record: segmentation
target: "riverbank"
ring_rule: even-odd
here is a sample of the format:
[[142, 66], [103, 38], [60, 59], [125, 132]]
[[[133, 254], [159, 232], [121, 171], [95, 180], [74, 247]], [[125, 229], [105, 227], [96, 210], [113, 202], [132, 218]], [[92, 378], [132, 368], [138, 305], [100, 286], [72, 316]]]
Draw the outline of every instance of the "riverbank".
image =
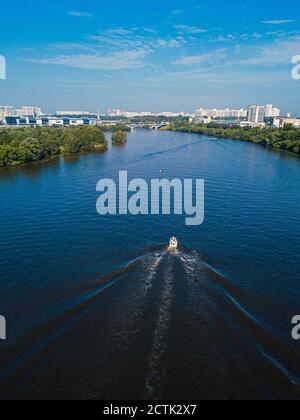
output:
[[6, 129], [0, 130], [0, 167], [11, 167], [43, 161], [47, 162], [52, 158], [59, 155], [68, 155], [77, 154], [89, 151], [103, 152], [107, 150], [108, 144], [103, 132], [98, 127], [84, 126], [82, 127], [40, 127], [24, 128], [17, 130], [8, 130]]
[[250, 142], [264, 146], [274, 150], [286, 151], [294, 155], [300, 156], [300, 129], [291, 128], [283, 129], [274, 129], [270, 128], [266, 129], [252, 128], [239, 128], [217, 127], [212, 127], [196, 124], [171, 124], [165, 128], [171, 131], [175, 131], [205, 135], [221, 138]]

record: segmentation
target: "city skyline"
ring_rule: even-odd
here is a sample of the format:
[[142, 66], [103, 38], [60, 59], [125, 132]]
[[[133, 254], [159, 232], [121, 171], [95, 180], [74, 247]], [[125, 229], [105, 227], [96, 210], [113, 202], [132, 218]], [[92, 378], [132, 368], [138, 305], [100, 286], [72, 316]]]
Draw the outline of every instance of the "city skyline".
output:
[[0, 80], [0, 103], [35, 103], [51, 112], [61, 109], [106, 109], [118, 107], [122, 109], [145, 109], [150, 112], [177, 111], [191, 112], [202, 104], [209, 109], [214, 107], [239, 109], [243, 103], [278, 103], [284, 112], [300, 113], [300, 106], [297, 98], [300, 92], [300, 81], [294, 80], [291, 75], [293, 57], [300, 54], [300, 13], [297, 0], [292, 0], [288, 10], [277, 10], [271, 1], [259, 2], [256, 7], [248, 7], [232, 0], [229, 4], [216, 0], [213, 6], [192, 0], [187, 0], [184, 4], [177, 0], [170, 3], [152, 2], [150, 6], [133, 0], [126, 3], [114, 0], [107, 4], [100, 4], [93, 0], [72, 2], [68, 0], [61, 5], [47, 1], [42, 4], [34, 0], [29, 0], [28, 5], [20, 4], [13, 8], [7, 4], [2, 4], [2, 14], [8, 17], [2, 22], [0, 30], [0, 54], [7, 59], [7, 80]]
[[272, 104], [258, 105], [251, 104], [247, 108], [233, 109], [224, 109], [216, 108], [210, 109], [200, 108], [191, 113], [184, 113], [183, 111], [179, 113], [170, 112], [154, 113], [142, 111], [130, 112], [119, 109], [108, 110], [106, 113], [81, 111], [57, 111], [53, 114], [43, 112], [41, 108], [34, 106], [24, 106], [21, 108], [15, 108], [12, 106], [6, 106], [0, 105], [0, 125], [9, 126], [68, 126], [91, 125], [101, 125], [111, 119], [114, 121], [120, 120], [125, 118], [129, 120], [136, 118], [143, 118], [147, 117], [158, 118], [168, 118], [183, 117], [187, 118], [189, 123], [202, 124], [206, 125], [214, 122], [224, 124], [230, 124], [234, 123], [241, 127], [263, 128], [268, 126], [271, 127], [284, 127], [287, 123], [298, 128], [300, 125], [300, 119], [290, 113], [283, 115], [280, 109]]
[[[90, 111], [78, 110], [57, 110], [52, 113], [42, 109], [41, 107], [34, 105], [18, 107], [11, 105], [0, 105], [0, 118], [11, 116], [30, 116], [53, 115], [62, 116], [77, 115], [86, 116], [93, 115], [131, 118], [137, 116], [143, 117], [152, 116], [162, 116], [166, 117], [187, 116], [211, 117], [216, 118], [247, 118], [248, 112], [252, 113], [251, 108], [255, 108], [254, 112], [260, 111], [258, 110], [263, 108], [264, 117], [279, 117], [281, 115], [281, 109], [271, 104], [260, 105], [256, 104], [252, 104], [237, 109], [229, 108], [222, 108], [218, 107], [210, 108], [201, 107], [191, 112], [182, 111], [178, 112], [169, 111], [157, 112], [152, 112], [143, 110], [135, 111], [130, 111], [118, 108], [109, 109], [102, 113], [99, 109], [95, 111], [89, 110]], [[288, 111], [287, 116], [293, 116]]]

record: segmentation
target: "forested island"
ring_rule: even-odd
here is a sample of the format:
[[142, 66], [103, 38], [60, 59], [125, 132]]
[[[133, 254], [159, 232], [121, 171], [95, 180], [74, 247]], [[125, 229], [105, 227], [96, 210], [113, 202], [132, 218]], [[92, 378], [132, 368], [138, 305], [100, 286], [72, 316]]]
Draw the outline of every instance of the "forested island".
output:
[[107, 150], [107, 142], [101, 128], [90, 126], [82, 126], [78, 127], [36, 127], [12, 129], [0, 129], [0, 167], [11, 166], [17, 166], [23, 164], [44, 160], [60, 154], [71, 154], [94, 150], [97, 151], [103, 151]]
[[115, 146], [121, 146], [126, 144], [127, 140], [127, 132], [122, 130], [117, 131], [113, 132], [112, 137], [112, 144]]
[[218, 126], [182, 123], [176, 123], [164, 128], [168, 130], [185, 132], [190, 133], [194, 133], [216, 137], [250, 142], [274, 149], [287, 151], [295, 154], [300, 155], [300, 129], [293, 128], [292, 126], [286, 126], [282, 129], [272, 128], [260, 129], [262, 128], [229, 128], [225, 126]]

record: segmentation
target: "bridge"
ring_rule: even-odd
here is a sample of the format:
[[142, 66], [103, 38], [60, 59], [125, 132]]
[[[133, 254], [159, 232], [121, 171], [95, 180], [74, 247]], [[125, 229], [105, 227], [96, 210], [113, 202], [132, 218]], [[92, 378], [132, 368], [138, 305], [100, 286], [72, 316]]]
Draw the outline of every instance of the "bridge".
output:
[[133, 130], [135, 129], [142, 128], [147, 128], [153, 130], [158, 130], [164, 127], [169, 125], [169, 123], [167, 122], [158, 124], [149, 123], [151, 124], [147, 123], [131, 124], [130, 128]]

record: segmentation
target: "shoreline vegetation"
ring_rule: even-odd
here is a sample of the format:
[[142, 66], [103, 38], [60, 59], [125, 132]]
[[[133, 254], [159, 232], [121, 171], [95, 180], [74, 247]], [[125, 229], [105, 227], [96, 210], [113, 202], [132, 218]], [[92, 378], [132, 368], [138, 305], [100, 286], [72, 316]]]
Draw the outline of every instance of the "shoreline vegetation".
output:
[[127, 143], [127, 139], [128, 135], [126, 131], [122, 130], [118, 130], [118, 131], [113, 132], [112, 137], [112, 145], [115, 146], [122, 146], [126, 144]]
[[128, 133], [132, 130], [131, 129], [129, 126], [120, 124], [121, 125], [101, 125], [100, 129], [104, 132], [110, 132], [114, 133], [119, 131], [123, 132]]
[[272, 128], [263, 129], [259, 128], [229, 128], [225, 126], [208, 126], [199, 124], [177, 123], [164, 127], [164, 130], [192, 133], [227, 139], [243, 141], [261, 145], [269, 148], [273, 150], [285, 151], [298, 156], [300, 155], [300, 130], [291, 126], [286, 126], [284, 129]]
[[[127, 142], [127, 137], [130, 129], [127, 125], [119, 125], [104, 125], [100, 127], [91, 126], [69, 127], [36, 127], [12, 129], [0, 128], [0, 167], [12, 167], [39, 162], [47, 162], [56, 156], [63, 155], [68, 156], [88, 152], [105, 152], [108, 148], [108, 143], [105, 137], [104, 132], [112, 132], [112, 146], [124, 146]], [[236, 140], [259, 144], [272, 150], [284, 151], [300, 157], [300, 129], [287, 126], [281, 129], [275, 128], [246, 128], [222, 126], [214, 124], [207, 125], [193, 124], [180, 120], [164, 126], [161, 130], [200, 134], [219, 138]]]
[[48, 162], [51, 158], [60, 155], [68, 155], [77, 154], [90, 151], [105, 152], [108, 147], [108, 143], [102, 130], [98, 127], [86, 126], [80, 127], [38, 127], [14, 129], [0, 129], [0, 167], [8, 167], [17, 166], [42, 161]]

